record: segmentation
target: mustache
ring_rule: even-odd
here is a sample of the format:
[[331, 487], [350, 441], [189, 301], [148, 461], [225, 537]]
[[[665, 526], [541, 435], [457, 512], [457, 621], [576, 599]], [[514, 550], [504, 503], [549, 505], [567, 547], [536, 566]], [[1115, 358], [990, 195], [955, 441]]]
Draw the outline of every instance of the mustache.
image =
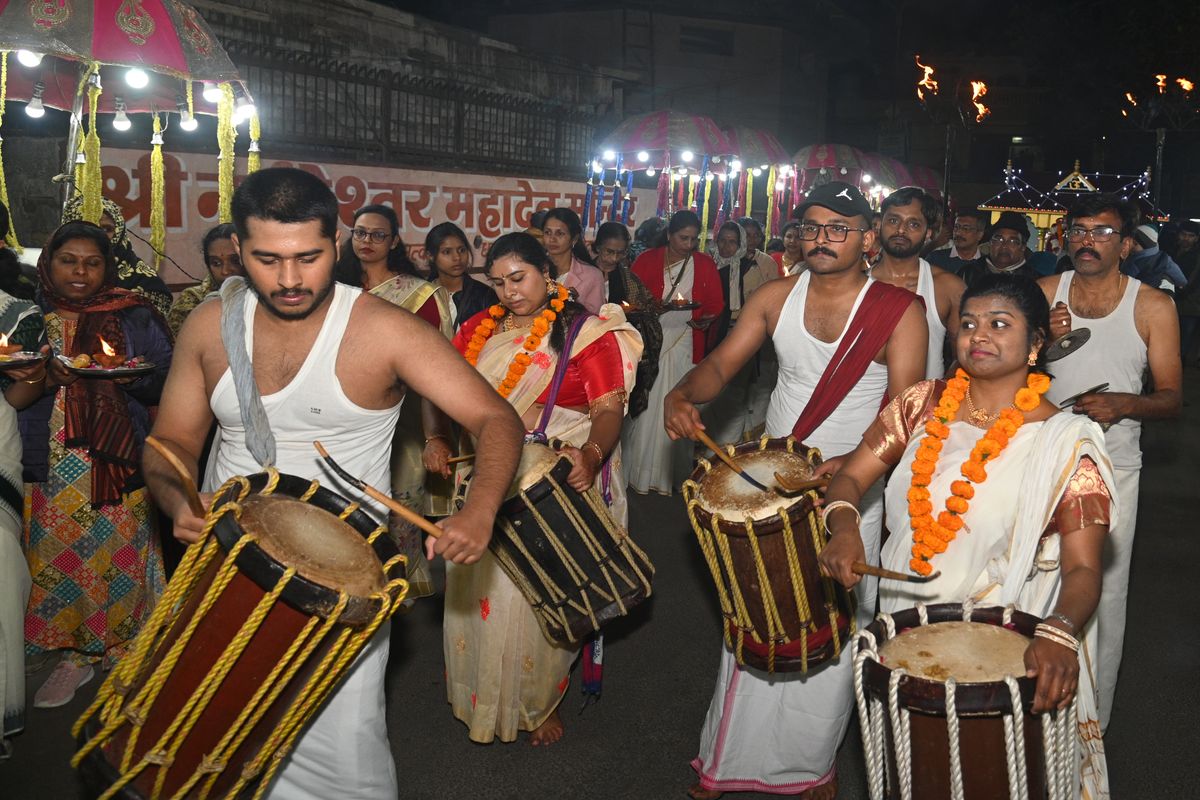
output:
[[826, 255], [832, 258], [836, 258], [837, 254], [827, 248], [818, 246], [808, 251], [806, 255], [810, 257], [820, 254]]
[[1098, 260], [1100, 258], [1100, 254], [1096, 250], [1087, 247], [1083, 247], [1076, 251], [1076, 257], [1086, 254], [1090, 255]]

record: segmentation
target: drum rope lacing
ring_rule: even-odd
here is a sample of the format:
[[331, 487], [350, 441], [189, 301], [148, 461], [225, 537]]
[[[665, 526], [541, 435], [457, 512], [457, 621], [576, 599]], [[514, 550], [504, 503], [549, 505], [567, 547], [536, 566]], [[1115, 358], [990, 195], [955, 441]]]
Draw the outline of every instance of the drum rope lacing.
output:
[[[87, 754], [106, 743], [125, 723], [131, 725], [119, 766], [120, 776], [99, 798], [110, 799], [149, 766], [159, 766], [151, 798], [159, 798], [169, 768], [195, 724], [297, 571], [288, 566], [271, 590], [265, 593], [170, 725], [135, 765], [131, 764], [139, 734], [154, 703], [200, 623], [238, 572], [236, 561], [243, 549], [258, 538], [244, 532], [225, 556], [198, 607], [139, 691], [123, 710], [121, 704], [148, 664], [151, 650], [169, 638], [180, 619], [171, 617], [196, 587], [221, 549], [212, 530], [229, 513], [240, 519], [244, 501], [251, 490], [249, 479], [237, 475], [217, 490], [218, 499], [237, 487], [238, 497], [211, 509], [198, 541], [188, 548], [165, 592], [135, 640], [130, 653], [118, 663], [87, 710], [73, 726], [72, 733], [77, 739], [86, 721], [98, 712], [103, 727], [70, 760], [76, 768]], [[261, 797], [308, 718], [331, 691], [334, 682], [406, 596], [409, 584], [397, 577], [369, 597], [379, 605], [375, 616], [356, 632], [347, 626], [293, 699], [291, 707], [269, 735], [227, 796], [234, 797], [262, 772], [266, 759], [272, 762], [252, 796]], [[341, 590], [336, 604], [315, 636], [311, 635], [322, 618], [313, 615], [211, 753], [204, 754], [199, 768], [172, 797], [185, 798], [206, 774], [210, 777], [198, 797], [208, 797], [230, 754], [235, 752], [339, 619], [350, 598]], [[267, 483], [258, 494], [269, 495], [279, 486], [280, 473], [269, 466]], [[315, 494], [320, 484], [313, 480], [299, 499], [305, 502]], [[407, 560], [401, 556], [390, 558], [383, 574]], [[366, 537], [372, 544], [386, 528], [378, 526]], [[340, 515], [343, 520], [359, 508], [351, 502]]]
[[[589, 588], [607, 603], [615, 603], [621, 615], [628, 614], [627, 605], [614, 579], [613, 557], [606, 553], [597, 534], [590, 529], [562, 486], [550, 474], [545, 477], [557, 504], [567, 516], [583, 544], [603, 575], [608, 591], [591, 580], [524, 489], [517, 495], [531, 514], [567, 573], [582, 604], [556, 582], [530, 551], [510, 520], [498, 517], [497, 525], [506, 535], [505, 546], [512, 546], [525, 560], [549, 597], [543, 601], [529, 579], [501, 559], [497, 560], [533, 607], [544, 637], [557, 642], [562, 636], [549, 628], [553, 623], [572, 644], [576, 639], [566, 612], [568, 607], [585, 616], [594, 630], [599, 630], [601, 622], [585, 587]], [[595, 490], [590, 489], [580, 495], [603, 528], [604, 532], [615, 544], [625, 564], [629, 567], [645, 592], [649, 594], [650, 580], [633, 554], [649, 564], [647, 556], [620, 527], [614, 524]], [[618, 576], [633, 589], [635, 585], [632, 579], [618, 572]]]
[[[726, 645], [733, 651], [738, 662], [744, 663], [745, 635], [749, 633], [753, 641], [767, 646], [768, 672], [774, 672], [777, 644], [790, 642], [761, 551], [754, 520], [748, 515], [740, 524], [729, 519], [731, 525], [742, 524], [752, 552], [767, 629], [765, 633], [756, 629], [736, 574], [732, 553], [721, 524], [727, 521], [717, 512], [709, 512], [709, 525], [701, 525], [696, 515], [700, 491], [699, 484], [690, 479], [682, 485], [688, 516], [717, 589], [720, 608], [727, 622], [723, 632]], [[781, 525], [792, 594], [802, 626], [798, 639], [800, 646], [801, 673], [807, 673], [809, 657], [808, 635], [817, 628], [802, 571], [790, 512], [782, 506], [777, 512]], [[840, 654], [842, 646], [837, 621], [839, 613], [835, 606], [827, 603], [826, 608], [830, 625], [834, 659]], [[823, 547], [823, 526], [810, 505], [807, 516], [815, 552], [819, 554]], [[712, 469], [712, 463], [702, 457], [697, 461], [707, 475]], [[832, 596], [832, 578], [821, 577], [827, 583], [825, 596]], [[802, 455], [811, 463], [819, 451], [811, 449]], [[759, 451], [765, 450], [770, 437], [760, 437]], [[793, 438], [786, 439], [787, 453], [795, 452]], [[851, 614], [849, 631], [854, 632], [854, 620]], [[730, 456], [735, 454], [735, 448], [729, 447]], [[736, 630], [736, 640], [728, 623]]]
[[[901, 667], [889, 672], [886, 712], [882, 699], [867, 694], [865, 687], [866, 663], [869, 659], [881, 664], [878, 652], [879, 645], [873, 632], [865, 630], [855, 639], [854, 690], [868, 775], [868, 789], [871, 800], [884, 800], [887, 775], [885, 716], [891, 725], [900, 795], [903, 800], [912, 800], [912, 748], [908, 709], [899, 705], [899, 684], [909, 674]], [[1049, 800], [1070, 800], [1074, 790], [1074, 769], [1078, 762], [1076, 726], [1078, 696], [1066, 710], [1042, 713], [1043, 754]], [[1011, 800], [1028, 800], [1028, 775], [1025, 754], [1024, 714], [1019, 684], [1012, 675], [1004, 678], [1011, 710], [1002, 713], [1005, 736], [1006, 764]], [[957, 683], [952, 677], [945, 681], [945, 708], [950, 759], [950, 787], [952, 800], [964, 800], [964, 790], [956, 697]], [[887, 641], [896, 637], [896, 624], [892, 615], [881, 612], [876, 618], [884, 624]], [[976, 604], [969, 598], [963, 605], [962, 621], [970, 622]], [[929, 625], [928, 609], [919, 602], [916, 607], [920, 625]], [[1011, 604], [1003, 610], [1002, 624], [1008, 626], [1016, 609]]]

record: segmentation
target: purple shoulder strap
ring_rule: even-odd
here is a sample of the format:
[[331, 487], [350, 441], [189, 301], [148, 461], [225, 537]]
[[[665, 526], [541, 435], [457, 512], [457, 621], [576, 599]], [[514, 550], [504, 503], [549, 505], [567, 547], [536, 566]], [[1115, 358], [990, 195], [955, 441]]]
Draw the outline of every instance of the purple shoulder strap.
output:
[[581, 313], [566, 332], [563, 345], [549, 389], [549, 394], [537, 427], [531, 435], [541, 441], [546, 442], [545, 433], [567, 370], [574, 341], [588, 316]]

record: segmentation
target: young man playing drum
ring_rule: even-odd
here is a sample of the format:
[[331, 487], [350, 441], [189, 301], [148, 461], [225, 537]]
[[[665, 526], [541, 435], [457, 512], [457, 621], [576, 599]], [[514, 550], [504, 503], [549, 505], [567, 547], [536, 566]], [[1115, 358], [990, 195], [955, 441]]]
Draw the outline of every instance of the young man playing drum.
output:
[[[691, 437], [703, 426], [696, 405], [712, 400], [770, 336], [779, 357], [779, 378], [768, 408], [766, 431], [772, 437], [792, 436], [830, 457], [822, 472], [836, 472], [840, 457], [854, 449], [888, 395], [895, 396], [925, 375], [928, 330], [924, 312], [915, 294], [866, 277], [863, 257], [875, 244], [870, 205], [856, 188], [838, 181], [815, 189], [798, 211], [808, 270], [799, 275], [769, 282], [749, 298], [731, 335], [669, 393], [666, 399], [666, 427], [671, 438]], [[850, 654], [813, 673], [768, 674], [737, 665], [733, 654], [724, 651], [715, 694], [702, 732], [701, 753], [693, 763], [701, 778], [689, 793], [696, 798], [714, 798], [724, 791], [754, 791], [802, 795], [813, 800], [826, 800], [837, 794], [833, 762], [852, 710]], [[868, 560], [878, 562], [882, 511], [880, 488], [876, 486], [863, 504], [863, 528]], [[873, 618], [877, 580], [863, 580], [857, 588], [860, 626]]]
[[[495, 514], [516, 469], [524, 427], [510, 406], [462, 359], [436, 330], [408, 312], [332, 279], [338, 243], [337, 201], [324, 181], [296, 169], [266, 169], [249, 176], [233, 196], [233, 216], [246, 280], [227, 279], [219, 300], [202, 304], [189, 317], [180, 334], [153, 435], [176, 453], [194, 476], [204, 440], [215, 418], [219, 430], [204, 485], [210, 492], [230, 477], [258, 472], [268, 462], [287, 473], [316, 480], [349, 498], [364, 499], [325, 468], [312, 444], [318, 438], [347, 470], [386, 494], [392, 484], [388, 472], [392, 435], [407, 386], [431, 401], [478, 438], [476, 481], [463, 511], [441, 522], [442, 536], [429, 542], [428, 550], [456, 563], [474, 563], [488, 545]], [[389, 646], [386, 625], [300, 739], [267, 795], [272, 798], [376, 798], [397, 796], [396, 774], [386, 734], [383, 680]], [[177, 478], [163, 459], [150, 450], [143, 461], [147, 482], [161, 508], [174, 519], [176, 537], [195, 542], [205, 522], [191, 513]], [[378, 519], [387, 518], [382, 508], [372, 507]]]

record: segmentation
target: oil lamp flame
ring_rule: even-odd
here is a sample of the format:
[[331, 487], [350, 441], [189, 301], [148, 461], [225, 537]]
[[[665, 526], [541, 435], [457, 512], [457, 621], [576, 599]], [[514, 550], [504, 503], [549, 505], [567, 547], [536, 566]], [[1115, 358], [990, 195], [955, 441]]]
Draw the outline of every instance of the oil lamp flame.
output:
[[921, 80], [917, 82], [916, 92], [919, 99], [923, 101], [926, 95], [924, 90], [928, 89], [932, 94], [937, 95], [939, 87], [938, 84], [932, 77], [935, 71], [933, 67], [925, 65], [921, 63], [919, 53], [915, 57], [916, 64], [923, 72], [923, 76]]
[[7, 335], [4, 333], [0, 333], [0, 348], [7, 347], [9, 343]]
[[972, 93], [972, 102], [977, 111], [976, 122], [982, 122], [984, 118], [990, 114], [990, 109], [979, 100], [987, 94], [988, 89], [986, 83], [982, 81], [971, 81]]
[[109, 357], [114, 357], [116, 353], [115, 349], [101, 336], [99, 340], [103, 353]]
[[1131, 105], [1135, 107], [1138, 105], [1135, 96], [1130, 92], [1126, 92], [1124, 96]]

